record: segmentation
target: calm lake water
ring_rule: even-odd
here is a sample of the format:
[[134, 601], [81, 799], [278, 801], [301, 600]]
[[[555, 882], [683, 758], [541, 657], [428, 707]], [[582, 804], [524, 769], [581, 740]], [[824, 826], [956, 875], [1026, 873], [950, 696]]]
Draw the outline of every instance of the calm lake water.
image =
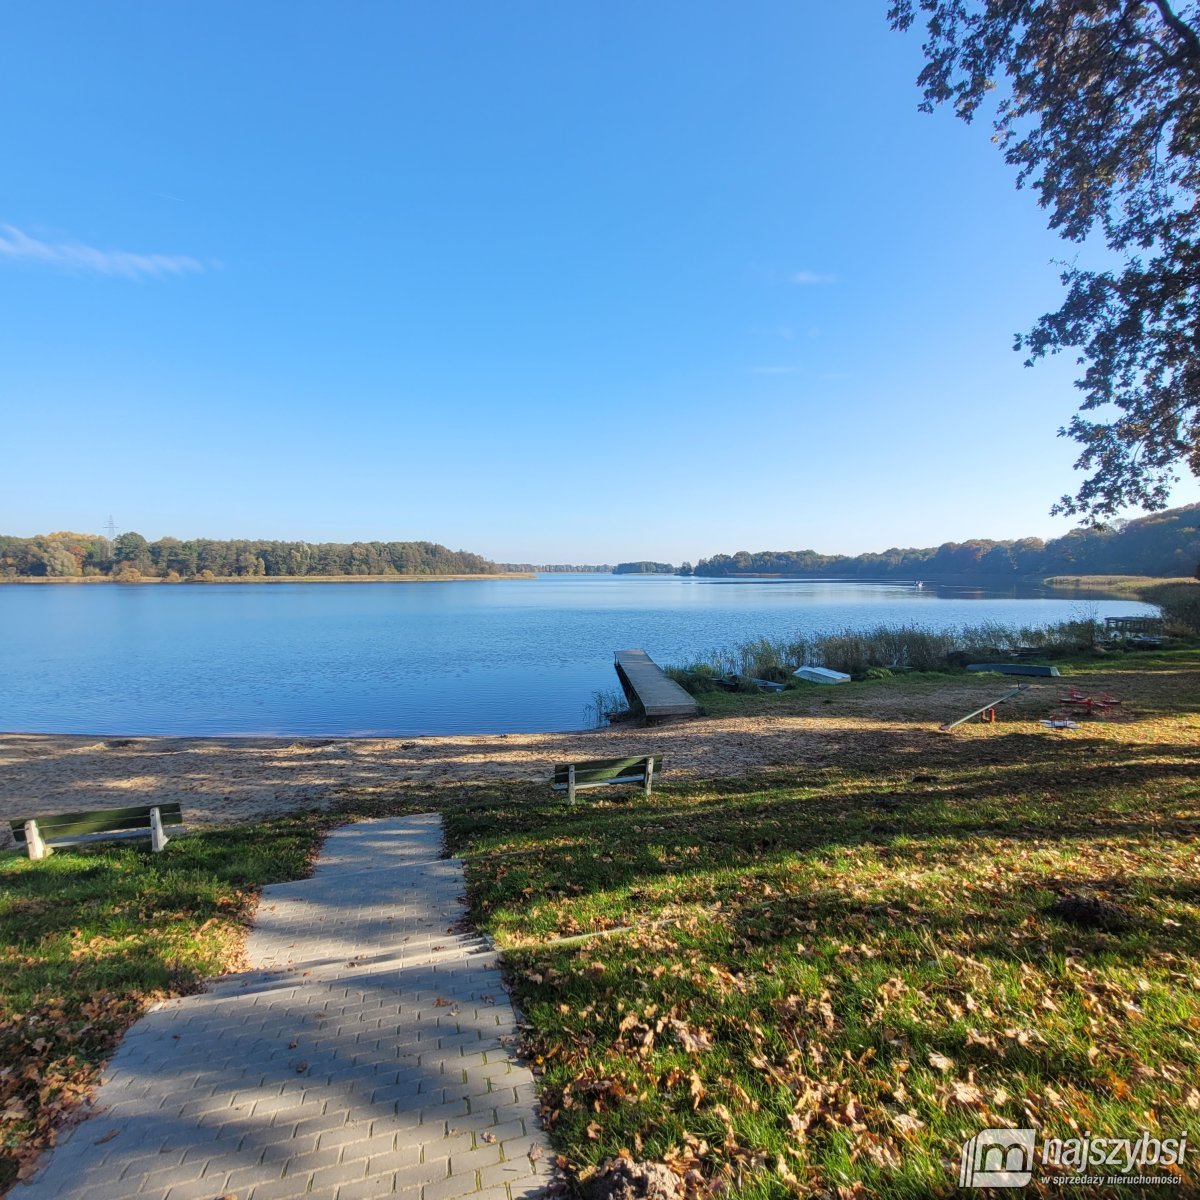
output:
[[389, 584], [0, 586], [0, 730], [125, 735], [401, 735], [570, 730], [582, 728], [593, 692], [616, 689], [612, 651], [642, 647], [660, 664], [681, 663], [748, 639], [893, 623], [942, 628], [991, 620], [1036, 626], [1079, 616], [1082, 607], [1104, 616], [1150, 611], [1139, 603], [1109, 600], [1087, 601], [946, 587], [792, 580], [746, 581], [552, 574], [538, 579]]

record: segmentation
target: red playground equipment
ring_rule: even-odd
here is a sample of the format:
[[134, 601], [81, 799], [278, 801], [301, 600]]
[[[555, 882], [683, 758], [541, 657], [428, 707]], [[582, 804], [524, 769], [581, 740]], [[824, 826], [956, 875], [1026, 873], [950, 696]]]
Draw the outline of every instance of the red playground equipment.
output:
[[1079, 714], [1101, 717], [1105, 716], [1114, 708], [1122, 704], [1121, 699], [1106, 693], [1099, 693], [1095, 695], [1086, 694], [1075, 688], [1059, 694], [1057, 702]]

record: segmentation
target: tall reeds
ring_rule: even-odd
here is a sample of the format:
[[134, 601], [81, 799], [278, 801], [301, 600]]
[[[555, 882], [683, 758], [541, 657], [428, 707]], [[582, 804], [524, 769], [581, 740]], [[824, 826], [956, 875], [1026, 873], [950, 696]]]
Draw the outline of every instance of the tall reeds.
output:
[[992, 622], [946, 630], [935, 630], [916, 625], [882, 625], [868, 629], [847, 628], [788, 640], [760, 638], [730, 648], [713, 651], [696, 662], [670, 670], [670, 674], [690, 690], [713, 690], [716, 677], [736, 675], [785, 682], [799, 666], [822, 666], [862, 678], [870, 670], [935, 671], [960, 668], [968, 662], [1021, 650], [1037, 650], [1049, 655], [1074, 653], [1093, 646], [1100, 628], [1093, 614], [1081, 613], [1077, 619], [1043, 627], [1012, 627]]

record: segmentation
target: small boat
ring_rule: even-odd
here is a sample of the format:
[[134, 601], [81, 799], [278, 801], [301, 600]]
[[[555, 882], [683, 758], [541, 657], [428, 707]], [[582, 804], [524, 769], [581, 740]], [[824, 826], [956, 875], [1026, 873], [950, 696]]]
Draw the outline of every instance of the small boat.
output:
[[793, 672], [794, 677], [810, 682], [821, 684], [840, 684], [850, 682], [851, 675], [821, 667], [804, 666], [799, 668]]
[[755, 685], [761, 690], [775, 692], [779, 692], [784, 690], [785, 685], [782, 683], [751, 677], [747, 677], [749, 681]]

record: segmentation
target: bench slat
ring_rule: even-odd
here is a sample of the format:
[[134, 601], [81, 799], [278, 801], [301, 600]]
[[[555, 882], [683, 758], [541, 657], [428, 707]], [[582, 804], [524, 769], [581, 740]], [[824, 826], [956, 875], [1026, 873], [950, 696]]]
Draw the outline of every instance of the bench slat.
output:
[[[648, 756], [639, 756], [624, 759], [596, 760], [571, 764], [556, 764], [554, 768], [553, 781], [556, 791], [567, 785], [570, 765], [575, 765], [576, 788], [593, 783], [614, 783], [628, 781], [641, 781], [644, 777], [644, 765]], [[662, 756], [653, 756], [653, 768], [656, 775], [662, 770]]]
[[[163, 825], [180, 825], [184, 824], [180, 804], [176, 802], [166, 804], [50, 815], [34, 817], [44, 839], [51, 839], [104, 832], [113, 832], [144, 827], [148, 829], [151, 809], [158, 806]], [[24, 845], [26, 817], [9, 823], [19, 844]]]
[[120, 841], [147, 837], [151, 833], [148, 822], [145, 826], [131, 829], [113, 830], [107, 830], [89, 834], [48, 837], [43, 832], [43, 840], [56, 846], [85, 845], [110, 841]]
[[[627, 783], [644, 783], [646, 774], [642, 773], [637, 775], [623, 776], [612, 778], [606, 778], [588, 782], [581, 782], [577, 776], [576, 783], [576, 790], [584, 790], [597, 787]], [[551, 784], [553, 791], [566, 791], [570, 787], [568, 782]]]

